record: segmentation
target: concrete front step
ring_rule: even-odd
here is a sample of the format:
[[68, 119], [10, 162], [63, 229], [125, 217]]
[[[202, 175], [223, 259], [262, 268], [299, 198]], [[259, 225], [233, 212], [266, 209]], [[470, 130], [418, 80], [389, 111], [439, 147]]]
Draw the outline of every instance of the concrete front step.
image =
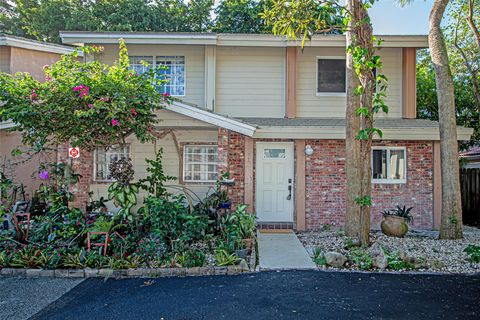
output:
[[263, 232], [261, 229], [258, 233], [259, 263], [260, 270], [278, 270], [295, 269], [299, 270], [310, 269], [316, 269], [316, 266], [294, 232], [285, 232], [283, 229], [281, 233]]

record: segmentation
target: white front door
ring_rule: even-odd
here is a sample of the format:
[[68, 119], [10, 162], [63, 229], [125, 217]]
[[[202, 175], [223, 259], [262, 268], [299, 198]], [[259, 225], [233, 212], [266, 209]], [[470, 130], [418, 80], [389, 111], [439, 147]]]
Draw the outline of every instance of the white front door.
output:
[[257, 142], [256, 147], [256, 209], [257, 217], [260, 222], [293, 222], [294, 200], [294, 144], [289, 142]]

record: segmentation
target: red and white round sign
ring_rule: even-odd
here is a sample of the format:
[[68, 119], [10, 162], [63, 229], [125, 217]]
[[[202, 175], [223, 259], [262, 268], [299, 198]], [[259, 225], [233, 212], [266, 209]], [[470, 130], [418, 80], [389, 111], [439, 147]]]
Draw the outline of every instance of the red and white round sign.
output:
[[68, 155], [69, 153], [69, 157], [74, 158], [79, 158], [80, 154], [80, 152], [79, 148], [69, 148]]

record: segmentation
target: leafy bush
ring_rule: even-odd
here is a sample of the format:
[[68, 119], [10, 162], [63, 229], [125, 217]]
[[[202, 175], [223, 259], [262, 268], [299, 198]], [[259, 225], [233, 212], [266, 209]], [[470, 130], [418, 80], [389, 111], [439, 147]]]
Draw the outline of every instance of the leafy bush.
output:
[[402, 259], [398, 253], [399, 252], [389, 252], [385, 250], [387, 257], [388, 268], [394, 270], [410, 270], [415, 268], [415, 266], [411, 263]]
[[150, 226], [151, 232], [163, 240], [171, 251], [176, 252], [185, 247], [186, 244], [201, 239], [206, 235], [208, 227], [208, 217], [205, 215], [201, 215], [189, 213], [188, 207], [185, 200], [185, 196], [180, 195], [169, 198], [164, 197], [160, 198], [152, 197], [146, 197], [145, 204], [139, 211], [143, 216], [145, 223]]
[[475, 263], [479, 263], [480, 261], [480, 246], [470, 244], [464, 249], [464, 253], [465, 251], [469, 257], [468, 258], [469, 261]]
[[256, 237], [255, 236], [255, 216], [247, 212], [246, 211], [247, 205], [239, 205], [235, 211], [224, 216], [221, 221], [221, 226], [222, 248], [226, 249], [229, 252], [233, 252], [236, 250], [243, 248], [242, 240]]
[[373, 262], [371, 257], [367, 251], [361, 248], [357, 248], [350, 250], [347, 256], [350, 261], [361, 270], [368, 270], [372, 269], [373, 265]]
[[153, 261], [160, 260], [164, 258], [167, 252], [167, 248], [161, 239], [157, 237], [150, 237], [142, 239], [138, 242], [138, 247], [134, 254], [139, 257], [141, 261], [148, 263], [148, 262]]
[[159, 197], [168, 196], [166, 188], [164, 187], [164, 183], [171, 180], [175, 180], [178, 178], [171, 176], [166, 176], [163, 169], [162, 160], [163, 149], [159, 149], [159, 150], [156, 154], [155, 160], [145, 159], [148, 166], [146, 170], [149, 174], [146, 178], [139, 180], [139, 184], [142, 189], [146, 190], [149, 194], [158, 198]]
[[215, 259], [216, 265], [221, 266], [233, 265], [237, 264], [238, 260], [239, 260], [234, 253], [229, 253], [227, 250], [223, 249], [217, 249], [215, 252]]

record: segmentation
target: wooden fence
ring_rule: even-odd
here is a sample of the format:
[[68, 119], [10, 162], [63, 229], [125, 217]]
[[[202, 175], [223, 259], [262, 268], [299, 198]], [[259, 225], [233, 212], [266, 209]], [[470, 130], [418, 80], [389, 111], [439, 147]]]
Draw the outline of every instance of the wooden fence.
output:
[[462, 204], [463, 216], [463, 223], [467, 225], [473, 225], [480, 226], [480, 168], [475, 168], [473, 169], [461, 169], [460, 177], [461, 181]]

